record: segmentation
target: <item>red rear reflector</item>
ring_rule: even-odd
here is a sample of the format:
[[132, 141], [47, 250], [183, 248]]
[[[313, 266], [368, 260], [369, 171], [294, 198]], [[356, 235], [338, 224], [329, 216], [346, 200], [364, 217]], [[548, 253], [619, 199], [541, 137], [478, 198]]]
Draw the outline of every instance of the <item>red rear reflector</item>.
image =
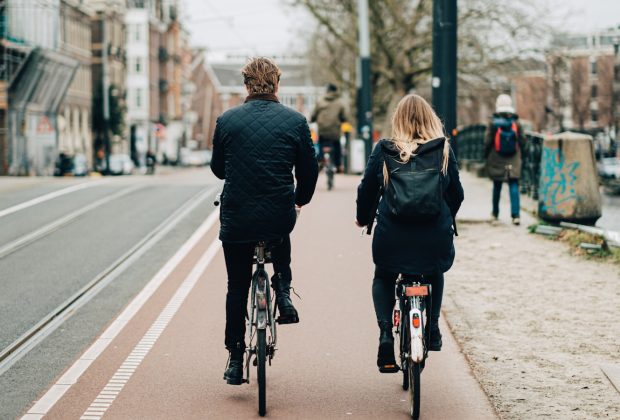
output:
[[415, 329], [416, 327], [416, 329], [420, 327], [420, 319], [418, 315], [417, 314], [413, 316], [412, 323], [412, 324]]
[[410, 297], [413, 296], [427, 296], [428, 294], [428, 287], [427, 285], [423, 285], [421, 286], [415, 286], [407, 287], [406, 290], [406, 296]]

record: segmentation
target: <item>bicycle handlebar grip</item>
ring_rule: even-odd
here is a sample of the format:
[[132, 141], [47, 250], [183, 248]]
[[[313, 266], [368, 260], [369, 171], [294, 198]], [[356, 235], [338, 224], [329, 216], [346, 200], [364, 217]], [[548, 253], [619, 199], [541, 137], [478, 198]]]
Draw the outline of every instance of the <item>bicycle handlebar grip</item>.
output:
[[219, 206], [221, 203], [221, 193], [218, 193], [215, 198], [213, 203], [215, 207], [216, 206]]

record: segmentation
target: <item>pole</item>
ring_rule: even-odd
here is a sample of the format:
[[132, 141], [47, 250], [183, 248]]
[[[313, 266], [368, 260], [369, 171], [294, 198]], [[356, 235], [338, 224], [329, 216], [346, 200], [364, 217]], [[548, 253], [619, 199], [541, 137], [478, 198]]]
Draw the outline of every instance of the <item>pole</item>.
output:
[[102, 15], [103, 42], [102, 44], [102, 79], [103, 115], [104, 125], [103, 129], [104, 133], [105, 155], [105, 172], [109, 174], [110, 162], [110, 153], [111, 149], [109, 128], [110, 111], [109, 106], [109, 74], [108, 51], [108, 39], [107, 16], [105, 12]]
[[620, 157], [620, 105], [620, 38], [615, 38], [614, 41], [614, 74], [613, 72], [614, 79], [612, 87], [612, 101], [614, 137], [613, 139], [616, 156]]
[[358, 136], [364, 140], [366, 160], [369, 158], [372, 147], [372, 134], [373, 130], [372, 123], [372, 103], [371, 80], [370, 44], [369, 33], [369, 23], [368, 0], [358, 0], [358, 10], [359, 54], [357, 76], [357, 126]]
[[[457, 117], [457, 0], [433, 0], [433, 49], [432, 78], [432, 101], [436, 112], [443, 121], [446, 135], [453, 138], [456, 134]], [[457, 144], [454, 140], [451, 145], [457, 155]]]

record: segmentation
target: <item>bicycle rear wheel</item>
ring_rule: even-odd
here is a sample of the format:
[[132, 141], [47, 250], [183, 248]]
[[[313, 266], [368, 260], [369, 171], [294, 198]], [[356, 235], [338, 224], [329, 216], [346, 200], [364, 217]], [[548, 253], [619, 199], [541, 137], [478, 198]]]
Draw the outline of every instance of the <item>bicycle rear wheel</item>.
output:
[[413, 363], [410, 359], [408, 362], [409, 390], [410, 404], [410, 414], [413, 419], [419, 419], [420, 413], [420, 388], [421, 382], [420, 377], [421, 367], [419, 363]]
[[409, 331], [406, 326], [408, 322], [407, 317], [404, 317], [404, 320], [401, 320], [400, 333], [399, 335], [400, 339], [400, 355], [401, 369], [403, 373], [403, 378], [402, 387], [405, 392], [409, 389], [409, 371], [408, 367], [410, 363], [405, 355], [409, 353]]
[[257, 332], [257, 373], [259, 408], [259, 415], [263, 417], [266, 413], [266, 345], [266, 329], [259, 329]]

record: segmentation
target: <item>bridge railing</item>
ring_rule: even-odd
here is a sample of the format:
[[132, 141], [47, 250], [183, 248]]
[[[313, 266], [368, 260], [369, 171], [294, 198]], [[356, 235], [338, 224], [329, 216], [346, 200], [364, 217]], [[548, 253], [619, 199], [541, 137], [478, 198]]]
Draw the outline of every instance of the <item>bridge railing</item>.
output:
[[[526, 145], [522, 153], [522, 176], [520, 182], [521, 194], [527, 194], [537, 201], [539, 192], [540, 168], [543, 140], [542, 134], [527, 131], [525, 134], [526, 140]], [[484, 144], [485, 134], [487, 127], [481, 124], [475, 124], [463, 128], [459, 130], [456, 140], [458, 144], [458, 154], [459, 161], [465, 163], [468, 168], [470, 162], [477, 163], [481, 163], [485, 161], [484, 152]]]

